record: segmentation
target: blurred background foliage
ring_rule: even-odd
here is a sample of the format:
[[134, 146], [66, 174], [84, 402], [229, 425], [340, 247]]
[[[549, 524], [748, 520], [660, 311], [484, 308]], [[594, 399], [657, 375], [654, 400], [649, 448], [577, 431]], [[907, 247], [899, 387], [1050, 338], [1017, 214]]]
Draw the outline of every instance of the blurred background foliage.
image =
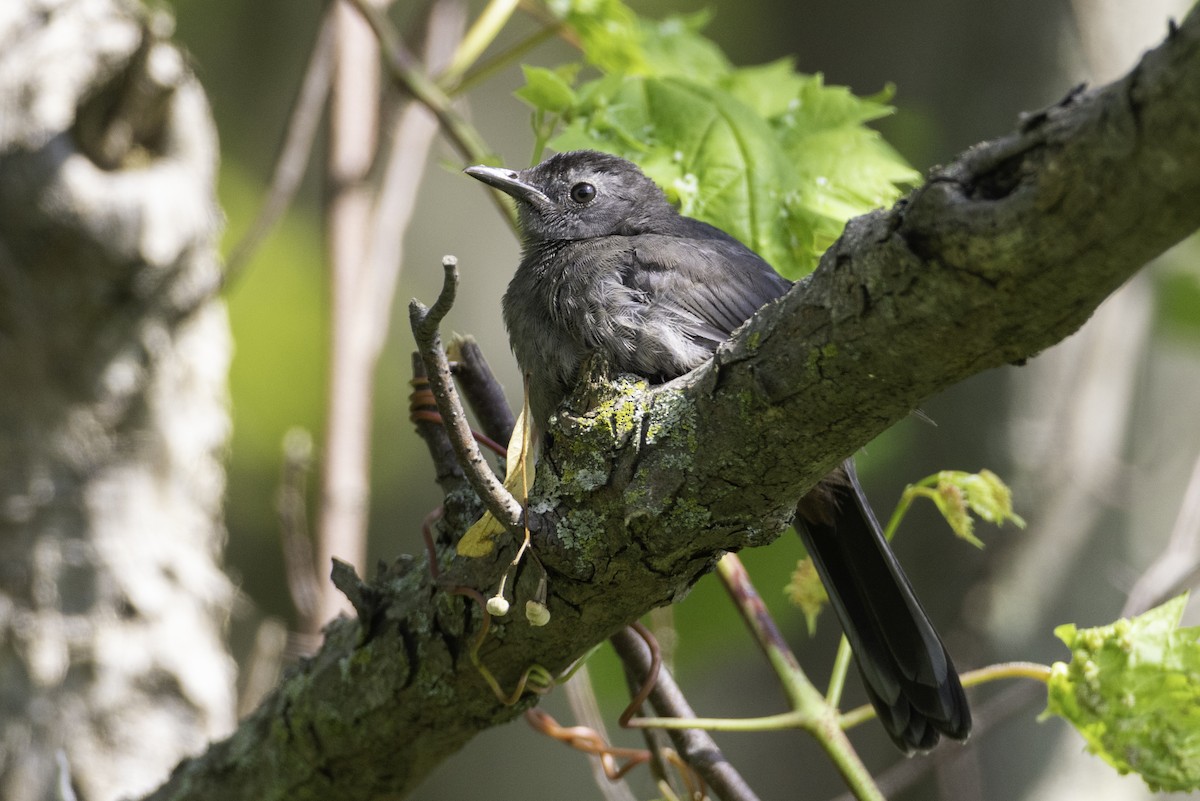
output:
[[[910, 418], [870, 445], [860, 456], [860, 474], [884, 516], [907, 483], [943, 468], [991, 468], [1012, 482], [1027, 529], [980, 530], [989, 547], [983, 553], [952, 539], [931, 511], [918, 508], [900, 532], [898, 553], [964, 669], [1004, 659], [1064, 659], [1050, 628], [1065, 620], [1091, 625], [1115, 619], [1134, 580], [1159, 553], [1174, 521], [1200, 443], [1195, 400], [1200, 392], [1200, 283], [1195, 243], [1185, 243], [1135, 283], [1149, 323], [1112, 323], [1112, 341], [1034, 360], [1028, 368], [991, 371], [951, 389], [924, 406], [937, 427]], [[876, 123], [887, 139], [922, 172], [978, 141], [1009, 131], [1020, 113], [1052, 104], [1080, 82], [1112, 80], [1165, 33], [1167, 12], [1182, 14], [1181, 3], [1138, 2], [1139, 23], [1121, 31], [1128, 41], [1101, 64], [1083, 21], [1105, 12], [1102, 1], [926, 0], [889, 4], [859, 0], [714, 0], [708, 33], [737, 66], [793, 57], [798, 67], [867, 96], [895, 83], [897, 113]], [[231, 380], [234, 422], [227, 509], [229, 566], [250, 602], [239, 626], [262, 615], [290, 618], [274, 504], [284, 432], [297, 425], [321, 437], [329, 334], [318, 169], [311, 170], [298, 202], [227, 295], [237, 347]], [[440, 502], [426, 452], [407, 420], [410, 336], [404, 310], [409, 296], [432, 300], [441, 281], [440, 256], [451, 251], [460, 258], [464, 286], [446, 327], [477, 337], [515, 403], [519, 386], [499, 316], [499, 298], [518, 260], [518, 246], [478, 184], [459, 174], [462, 164], [441, 146], [427, 170], [422, 198], [410, 231], [389, 344], [380, 365], [376, 395], [370, 527], [371, 560], [421, 552], [419, 521]], [[178, 35], [209, 93], [222, 140], [221, 198], [227, 217], [226, 250], [244, 234], [260, 202], [324, 4], [299, 0], [173, 0]], [[948, 761], [900, 798], [988, 799], [1056, 798], [1142, 798], [1140, 784], [1089, 761], [1068, 785], [1054, 785], [1082, 743], [1060, 723], [1034, 723], [1043, 698], [1034, 695], [1023, 709], [974, 738], [967, 759]], [[780, 711], [781, 695], [716, 582], [706, 578], [677, 609], [679, 677], [701, 714], [745, 716]], [[417, 798], [599, 798], [584, 759], [518, 725], [487, 733], [450, 761], [417, 793]], [[721, 736], [718, 740], [763, 796], [833, 797], [841, 791], [837, 778], [802, 734]], [[742, 556], [819, 685], [827, 674], [837, 636], [831, 615], [808, 643], [801, 614], [784, 603], [782, 588], [801, 548], [789, 537]], [[470, 117], [511, 167], [527, 165], [533, 141], [528, 108], [511, 96], [523, 80], [516, 65], [471, 91]], [[1078, 488], [1086, 514], [1056, 509], [1078, 528], [1069, 539], [1055, 514], [1056, 487], [1072, 487], [1080, 448], [1064, 454], [1065, 420], [1085, 437], [1102, 427], [1109, 435], [1103, 476]], [[1105, 376], [1107, 354], [1126, 349], [1131, 368], [1095, 396], [1122, 406], [1074, 408], [1073, 399]], [[601, 652], [592, 670], [613, 719], [625, 690], [613, 657]], [[882, 733], [869, 724], [853, 735], [870, 767], [883, 771], [897, 759]], [[565, 44], [551, 41], [526, 56], [527, 63], [553, 66], [576, 57]], [[695, 11], [702, 6], [682, 0], [632, 2], [646, 16]], [[391, 15], [405, 32], [419, 16], [419, 0], [400, 0]], [[515, 41], [535, 26], [519, 13], [499, 44]], [[1005, 688], [986, 688], [973, 694], [978, 706]], [[653, 794], [643, 775], [634, 785], [642, 798]], [[565, 720], [565, 705], [552, 697], [548, 709]], [[849, 700], [862, 698], [854, 679]]]

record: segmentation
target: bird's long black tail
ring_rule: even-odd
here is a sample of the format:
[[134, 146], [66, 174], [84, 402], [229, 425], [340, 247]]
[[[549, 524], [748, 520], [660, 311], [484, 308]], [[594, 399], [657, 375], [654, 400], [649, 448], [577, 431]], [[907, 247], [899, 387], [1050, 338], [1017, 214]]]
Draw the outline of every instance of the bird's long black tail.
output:
[[819, 491], [823, 497], [808, 496], [798, 507], [796, 525], [821, 577], [852, 648], [870, 698], [886, 730], [905, 753], [933, 748], [941, 734], [963, 741], [969, 733], [972, 720], [959, 678], [950, 658], [890, 548], [858, 482], [851, 459], [844, 464], [846, 481], [827, 480]]

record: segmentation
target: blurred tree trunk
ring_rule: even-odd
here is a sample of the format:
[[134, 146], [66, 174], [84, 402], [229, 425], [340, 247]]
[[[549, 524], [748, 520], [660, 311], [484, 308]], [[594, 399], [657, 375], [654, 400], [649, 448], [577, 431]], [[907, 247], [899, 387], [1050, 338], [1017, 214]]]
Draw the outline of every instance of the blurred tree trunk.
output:
[[0, 798], [13, 801], [59, 798], [67, 771], [81, 799], [104, 801], [147, 791], [164, 779], [171, 766], [232, 726], [234, 669], [222, 639], [233, 591], [218, 565], [224, 473], [219, 459], [229, 431], [225, 382], [231, 346], [223, 306], [206, 301], [220, 278], [215, 249], [220, 220], [214, 197], [215, 134], [205, 100], [179, 52], [161, 41], [171, 23], [120, 0], [4, 0], [0, 20], [0, 457]]

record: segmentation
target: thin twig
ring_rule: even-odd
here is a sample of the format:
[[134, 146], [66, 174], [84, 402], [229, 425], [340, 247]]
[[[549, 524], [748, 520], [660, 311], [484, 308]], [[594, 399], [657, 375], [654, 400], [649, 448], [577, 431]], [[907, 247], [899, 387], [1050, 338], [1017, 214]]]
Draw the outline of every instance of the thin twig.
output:
[[796, 723], [814, 736], [857, 797], [866, 801], [882, 801], [883, 797], [870, 774], [838, 723], [837, 712], [808, 679], [753, 586], [745, 569], [736, 555], [729, 553], [718, 562], [718, 574], [780, 680], [792, 706]]
[[[803, 676], [803, 672], [795, 656], [750, 580], [748, 573], [738, 557], [731, 553], [725, 555], [718, 565], [718, 575], [755, 640], [772, 663], [783, 662], [788, 672]], [[782, 672], [781, 675], [785, 690], [794, 706], [798, 701]]]
[[649, 753], [642, 749], [625, 748], [612, 746], [596, 731], [586, 726], [562, 726], [548, 713], [541, 709], [534, 708], [525, 711], [525, 721], [536, 731], [561, 742], [576, 750], [599, 758], [605, 777], [611, 781], [618, 781], [635, 767], [646, 762], [649, 758]]
[[[583, 726], [595, 732], [603, 741], [608, 741], [608, 736], [587, 667], [585, 662], [563, 686], [576, 721]], [[601, 755], [590, 754], [589, 762], [592, 767], [593, 779], [602, 796], [608, 801], [635, 801], [636, 797], [624, 780], [610, 780]]]
[[444, 280], [442, 291], [432, 307], [428, 308], [415, 299], [410, 302], [410, 319], [415, 339], [425, 364], [431, 386], [452, 444], [468, 480], [488, 509], [511, 533], [523, 535], [521, 506], [503, 485], [489, 467], [476, 444], [451, 377], [449, 364], [442, 346], [438, 326], [454, 302], [458, 283], [457, 259], [451, 255], [443, 258]]
[[468, 404], [474, 412], [479, 425], [487, 436], [499, 443], [506, 443], [510, 441], [515, 423], [515, 419], [502, 387], [491, 370], [479, 346], [473, 337], [464, 336], [457, 339], [454, 344], [458, 351], [458, 359], [452, 367], [455, 376]]
[[1200, 565], [1200, 456], [1195, 463], [1168, 541], [1161, 554], [1141, 575], [1129, 592], [1121, 616], [1126, 617], [1142, 613], [1177, 594], [1195, 581]]
[[1001, 679], [1011, 679], [1018, 678], [1027, 679], [1046, 684], [1049, 680], [1052, 672], [1050, 666], [1038, 663], [1026, 661], [1011, 661], [1013, 662], [998, 663], [963, 673], [960, 681], [964, 687], [972, 687], [989, 682]]
[[[964, 687], [971, 687], [1002, 679], [1029, 679], [1046, 685], [1051, 675], [1051, 667], [1043, 664], [1023, 661], [999, 663], [963, 673], [960, 680]], [[877, 713], [872, 704], [864, 704], [841, 715], [840, 721], [843, 728], [848, 729], [876, 717]]]
[[[332, 351], [319, 543], [321, 564], [337, 555], [360, 568], [365, 552], [374, 375], [388, 332], [395, 287], [401, 268], [403, 234], [415, 208], [420, 176], [438, 125], [423, 106], [410, 101], [400, 112], [386, 142], [388, 146], [378, 191], [372, 195], [370, 177], [376, 158], [379, 118], [377, 37], [354, 10], [339, 2], [337, 58], [330, 112], [330, 182], [332, 187], [328, 230], [333, 291]], [[447, 62], [466, 22], [457, 5], [443, 2], [431, 7], [425, 58], [435, 66]], [[322, 612], [328, 616], [341, 600], [327, 593]]]
[[[415, 377], [410, 381], [413, 391], [410, 395], [410, 420], [415, 423], [420, 422], [426, 422], [436, 424], [440, 429], [443, 425], [441, 415], [436, 409], [436, 402], [427, 380], [424, 376], [423, 367], [420, 377]], [[472, 434], [477, 443], [490, 450], [498, 456], [503, 457], [507, 455], [507, 446], [500, 444], [485, 434], [472, 430]], [[414, 354], [415, 358], [420, 362], [420, 354]], [[453, 362], [450, 369], [454, 370]]]
[[561, 32], [566, 27], [561, 23], [551, 23], [546, 25], [497, 55], [480, 63], [451, 85], [439, 76], [439, 85], [456, 94], [461, 94], [514, 62], [533, 49]]
[[[691, 729], [672, 730], [668, 733], [680, 755], [723, 801], [758, 801], [758, 797], [723, 754], [710, 735], [702, 731]], [[691, 718], [696, 716], [669, 671], [662, 666], [649, 696], [649, 702], [660, 715], [678, 718]], [[650, 672], [652, 661], [650, 649], [642, 638], [628, 628], [613, 635], [611, 641], [620, 658], [634, 674], [644, 679]]]
[[240, 276], [253, 254], [293, 201], [305, 173], [330, 89], [333, 67], [334, 25], [331, 5], [323, 17], [298, 94], [289, 116], [284, 142], [277, 158], [267, 195], [249, 229], [232, 249], [227, 258], [219, 289], [223, 289], [231, 285]]
[[[432, 80], [421, 71], [387, 16], [368, 0], [346, 0], [361, 13], [374, 32], [382, 49], [385, 64], [392, 79], [436, 116], [442, 131], [451, 144], [468, 163], [495, 162], [496, 156], [476, 129], [453, 109], [453, 100]], [[488, 193], [512, 229], [516, 229], [516, 208], [502, 198], [502, 193], [494, 190]]]
[[418, 433], [425, 441], [435, 467], [435, 477], [444, 495], [460, 487], [465, 478], [437, 408], [437, 403], [430, 386], [423, 359], [419, 353], [412, 353], [413, 391], [410, 395], [409, 415]]
[[[656, 636], [641, 621], [636, 621], [629, 626], [643, 641], [649, 649], [651, 656], [650, 668], [644, 675], [626, 664], [624, 673], [632, 698], [618, 720], [620, 727], [629, 728], [629, 721], [642, 710], [657, 680], [662, 664], [662, 653]], [[669, 745], [669, 734], [662, 729], [646, 727], [641, 729], [642, 736], [651, 755], [650, 768], [661, 787], [666, 787], [661, 791], [664, 796], [679, 796], [679, 789], [676, 785], [676, 778], [668, 768], [667, 754], [673, 750]]]
[[[375, 359], [369, 344], [372, 321], [363, 319], [374, 309], [362, 302], [366, 281], [366, 253], [372, 198], [370, 174], [378, 146], [379, 112], [379, 68], [375, 37], [353, 10], [339, 2], [333, 4], [334, 66], [329, 107], [329, 142], [325, 177], [329, 187], [324, 219], [330, 280], [331, 308], [327, 414], [324, 436], [321, 497], [316, 536], [318, 565], [328, 565], [337, 557], [362, 574], [366, 557], [366, 526], [369, 497], [369, 453]], [[344, 597], [328, 583], [323, 583], [319, 616], [327, 620], [346, 608]]]
[[[397, 113], [388, 138], [379, 187], [369, 219], [367, 247], [362, 268], [358, 302], [363, 312], [359, 319], [369, 329], [363, 333], [376, 357], [384, 346], [389, 328], [396, 284], [400, 275], [403, 257], [404, 236], [417, 205], [417, 198], [427, 158], [437, 132], [437, 121], [426, 107], [410, 100]], [[439, 2], [431, 5], [423, 55], [428, 71], [439, 70], [451, 58], [465, 28], [465, 14], [462, 4], [455, 2]]]
[[307, 481], [312, 463], [313, 444], [311, 435], [305, 429], [293, 428], [285, 435], [283, 443], [283, 461], [276, 505], [279, 520], [287, 588], [299, 621], [299, 630], [306, 634], [317, 634], [323, 621], [317, 618], [318, 602], [320, 591], [307, 517]]
[[439, 78], [447, 84], [454, 84], [473, 65], [506, 25], [517, 7], [519, 0], [491, 0], [463, 38], [458, 50]]
[[619, 725], [624, 728], [628, 728], [630, 721], [650, 696], [662, 668], [661, 652], [659, 651], [656, 639], [642, 623], [636, 621], [627, 628], [642, 639], [647, 648], [650, 655], [650, 662], [648, 668], [644, 671], [639, 671], [640, 686], [619, 718]]
[[474, 127], [453, 110], [453, 101], [438, 86], [421, 71], [387, 16], [368, 0], [347, 0], [370, 25], [381, 46], [386, 65], [392, 78], [437, 116], [445, 135], [460, 154], [469, 161], [486, 161], [493, 153]]

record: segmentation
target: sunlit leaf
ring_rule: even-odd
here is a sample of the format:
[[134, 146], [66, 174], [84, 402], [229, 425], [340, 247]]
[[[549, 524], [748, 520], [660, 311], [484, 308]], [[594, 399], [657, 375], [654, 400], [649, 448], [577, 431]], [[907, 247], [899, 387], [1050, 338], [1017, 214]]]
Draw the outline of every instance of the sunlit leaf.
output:
[[827, 592], [818, 574], [811, 558], [807, 557], [798, 561], [791, 578], [785, 589], [785, 593], [790, 601], [799, 608], [804, 615], [808, 632], [811, 637], [815, 633], [818, 616], [828, 604], [829, 600]]
[[523, 65], [522, 69], [527, 83], [515, 92], [516, 96], [535, 108], [557, 113], [567, 110], [576, 104], [577, 99], [569, 81], [557, 71], [544, 68]]
[[934, 502], [939, 511], [957, 536], [982, 549], [983, 543], [974, 535], [972, 513], [986, 522], [999, 526], [1009, 522], [1023, 529], [1025, 522], [1013, 509], [1011, 491], [999, 476], [986, 468], [977, 473], [955, 470], [944, 470], [906, 487], [905, 499], [924, 497]]
[[843, 87], [826, 87], [821, 76], [799, 74], [787, 59], [735, 69], [717, 46], [700, 32], [709, 19], [707, 12], [655, 22], [641, 19], [619, 0], [559, 0], [548, 5], [575, 32], [585, 59], [604, 74], [575, 88], [544, 73], [531, 73], [519, 96], [537, 109], [538, 142], [546, 141], [556, 120], [563, 128], [548, 141], [554, 150], [595, 149], [629, 158], [660, 184], [683, 213], [716, 225], [754, 249], [784, 275], [795, 279], [810, 271], [850, 218], [895, 201], [903, 184], [915, 183], [920, 178], [885, 141], [863, 123], [891, 114], [890, 89], [870, 98], [857, 97]]
[[579, 95], [586, 98], [563, 133], [549, 143], [558, 150], [592, 148], [614, 153], [635, 161], [680, 204], [682, 212], [719, 226], [758, 252], [784, 274], [797, 277], [810, 269], [814, 261], [812, 216], [787, 206], [787, 188], [794, 183], [794, 168], [768, 124], [728, 93], [679, 78], [627, 78], [615, 81], [608, 77]]
[[1072, 625], [1059, 626], [1054, 632], [1072, 651], [1070, 664], [1055, 663], [1049, 680], [1047, 714], [1055, 714], [1071, 722], [1085, 738], [1089, 749], [1123, 773], [1136, 772], [1155, 790], [1188, 791], [1200, 788], [1200, 628], [1178, 628], [1187, 600], [1186, 594], [1140, 616], [1098, 628], [1079, 629]]
[[[528, 404], [526, 403], [514, 426], [506, 454], [506, 477], [503, 486], [523, 505], [526, 501], [533, 482], [536, 461], [536, 443], [533, 439], [533, 429], [528, 424]], [[489, 512], [485, 512], [482, 517], [469, 527], [457, 544], [456, 551], [461, 557], [479, 558], [489, 555], [494, 551], [497, 539], [505, 532], [504, 526]]]
[[710, 22], [712, 15], [708, 10], [688, 15], [672, 15], [660, 21], [639, 20], [640, 39], [647, 75], [657, 77], [688, 76], [700, 82], [713, 81], [731, 70], [732, 66], [718, 46], [699, 32]]
[[587, 61], [603, 71], [613, 73], [642, 74], [648, 69], [641, 44], [640, 26], [636, 14], [620, 0], [547, 0], [547, 8], [574, 31]]

